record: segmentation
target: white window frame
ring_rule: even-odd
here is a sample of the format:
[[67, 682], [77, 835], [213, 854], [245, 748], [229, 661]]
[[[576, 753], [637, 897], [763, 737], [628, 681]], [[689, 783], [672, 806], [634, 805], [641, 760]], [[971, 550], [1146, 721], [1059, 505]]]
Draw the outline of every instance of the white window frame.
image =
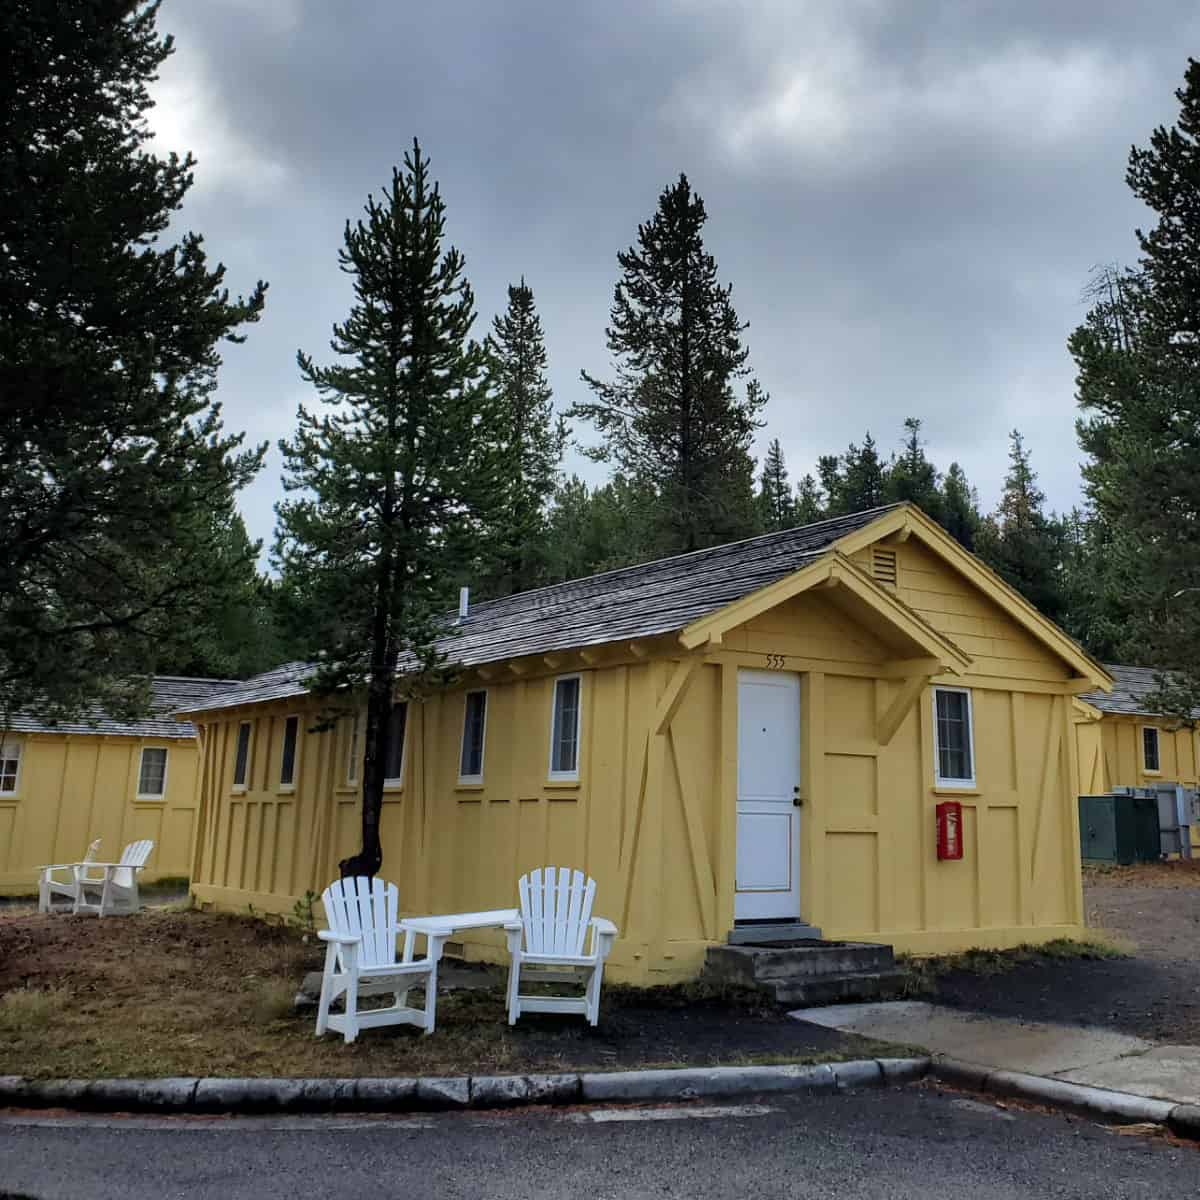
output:
[[[254, 720], [243, 720], [238, 722], [234, 743], [233, 764], [233, 780], [231, 786], [231, 793], [240, 795], [246, 793], [252, 774], [253, 764]], [[239, 783], [237, 779], [237, 751], [242, 728], [248, 729], [247, 742], [247, 747], [244, 779]]]
[[389, 710], [388, 719], [390, 723], [392, 710], [399, 705], [405, 705], [405, 716], [403, 736], [401, 741], [400, 762], [399, 774], [395, 777], [384, 777], [384, 788], [392, 790], [402, 789], [403, 785], [407, 758], [407, 744], [411, 714], [409, 711], [410, 701], [395, 701]]
[[19, 796], [20, 792], [22, 771], [24, 762], [26, 742], [22, 739], [14, 739], [7, 741], [0, 741], [0, 759], [15, 758], [17, 764], [12, 791], [0, 790], [0, 799], [11, 799]]
[[[1145, 724], [1139, 727], [1139, 750], [1142, 766], [1142, 773], [1150, 775], [1160, 775], [1162, 771], [1162, 730], [1156, 726]], [[1156, 756], [1158, 761], [1156, 766], [1152, 768], [1147, 764], [1146, 755], [1145, 735], [1147, 731], [1152, 731], [1155, 736]]]
[[[486, 741], [489, 703], [488, 688], [470, 689], [464, 693], [464, 703], [462, 729], [460, 743], [458, 784], [463, 785], [481, 785], [484, 780], [484, 766], [486, 759]], [[480, 758], [480, 769], [477, 774], [469, 775], [462, 774], [463, 761], [466, 748], [466, 741], [470, 708], [470, 699], [471, 695], [483, 695], [484, 700]]]
[[[943, 789], [957, 789], [968, 790], [975, 789], [977, 785], [977, 768], [974, 733], [973, 699], [971, 689], [967, 688], [936, 686], [932, 690], [932, 711], [934, 742], [934, 764], [936, 787]], [[941, 762], [939, 737], [937, 695], [944, 692], [966, 695], [967, 735], [971, 769], [970, 778], [942, 778], [940, 766]]]
[[345, 786], [350, 787], [357, 787], [360, 779], [359, 766], [361, 756], [363, 724], [364, 716], [362, 709], [358, 709], [350, 716], [347, 738], [345, 769]]
[[[575, 673], [554, 677], [552, 690], [549, 736], [548, 779], [553, 782], [576, 782], [580, 779], [581, 735], [583, 700], [582, 673]], [[573, 679], [578, 681], [578, 700], [575, 717], [575, 768], [570, 771], [554, 770], [555, 750], [555, 730], [557, 710], [557, 698], [559, 694], [559, 684]]]
[[[302, 728], [301, 715], [296, 712], [283, 716], [280, 749], [280, 768], [276, 791], [281, 794], [294, 793], [300, 766]], [[283, 782], [284, 755], [286, 746], [287, 726], [290, 720], [296, 720], [296, 734], [293, 754], [292, 777], [290, 782]]]
[[[169, 747], [161, 746], [149, 746], [143, 745], [139, 755], [136, 799], [148, 801], [164, 801], [167, 793], [169, 773]], [[144, 758], [147, 751], [162, 751], [164, 755], [163, 768], [162, 789], [160, 793], [144, 793], [141, 789], [142, 771], [144, 763]]]

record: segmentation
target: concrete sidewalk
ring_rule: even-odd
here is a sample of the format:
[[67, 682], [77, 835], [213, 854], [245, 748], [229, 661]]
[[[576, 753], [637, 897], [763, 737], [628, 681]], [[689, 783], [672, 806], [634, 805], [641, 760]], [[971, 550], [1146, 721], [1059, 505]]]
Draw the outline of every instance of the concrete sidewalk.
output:
[[1081, 1027], [997, 1017], [921, 1002], [890, 1002], [797, 1010], [789, 1014], [795, 1019], [884, 1041], [924, 1046], [933, 1056], [1189, 1105], [1200, 1105], [1200, 1047], [1192, 1045], [1164, 1045], [1094, 1027]]

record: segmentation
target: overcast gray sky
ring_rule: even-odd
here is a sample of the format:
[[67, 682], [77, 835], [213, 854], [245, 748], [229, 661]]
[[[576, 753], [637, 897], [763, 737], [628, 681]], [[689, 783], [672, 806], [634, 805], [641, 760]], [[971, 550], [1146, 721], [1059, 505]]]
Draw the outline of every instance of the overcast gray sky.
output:
[[[297, 347], [327, 361], [330, 324], [346, 315], [350, 290], [335, 261], [343, 227], [419, 135], [448, 203], [448, 238], [463, 251], [478, 303], [480, 336], [519, 275], [532, 285], [546, 330], [557, 404], [580, 399], [579, 370], [608, 371], [604, 334], [620, 249], [630, 244], [666, 184], [686, 171], [710, 213], [706, 237], [748, 329], [753, 369], [772, 396], [757, 450], [778, 435], [794, 479], [869, 429], [885, 452], [897, 448], [904, 416], [922, 417], [931, 456], [943, 469], [957, 458], [990, 509], [1005, 473], [1008, 429], [1024, 431], [1050, 503], [1064, 509], [1080, 500], [1072, 367], [1064, 342], [1085, 311], [1079, 294], [1094, 263], [1135, 258], [1134, 227], [1148, 220], [1123, 183], [1128, 148], [1174, 117], [1187, 54], [1200, 52], [1200, 7], [1192, 0], [1043, 0], [973, 3], [962, 0], [602, 0], [165, 0], [159, 24], [177, 37], [177, 53], [165, 66], [151, 119], [164, 147], [193, 151], [199, 162], [182, 223], [202, 233], [235, 292], [269, 280], [267, 311], [244, 345], [227, 349], [220, 390], [229, 425], [260, 441], [291, 435], [298, 401], [315, 402], [294, 366]], [[252, 535], [270, 539], [281, 464], [274, 448], [262, 476], [241, 498]], [[603, 470], [573, 457], [567, 465], [598, 481]]]

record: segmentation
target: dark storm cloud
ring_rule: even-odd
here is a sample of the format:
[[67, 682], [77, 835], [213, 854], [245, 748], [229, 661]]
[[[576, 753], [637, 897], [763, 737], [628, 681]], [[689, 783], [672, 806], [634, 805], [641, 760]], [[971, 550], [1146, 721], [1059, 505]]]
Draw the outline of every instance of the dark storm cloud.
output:
[[[1080, 290], [1093, 263], [1134, 257], [1133, 226], [1146, 220], [1122, 182], [1127, 149], [1176, 112], [1173, 97], [1189, 52], [1200, 52], [1200, 17], [1193, 3], [659, 3], [407, 3], [402, 0], [166, 0], [161, 25], [176, 34], [180, 53], [166, 66], [155, 123], [167, 145], [194, 149], [201, 161], [185, 214], [243, 290], [260, 275], [271, 281], [267, 312], [245, 346], [230, 348], [220, 387], [230, 424], [261, 440], [291, 433], [296, 402], [311, 399], [294, 370], [296, 348], [323, 353], [331, 322], [344, 316], [349, 290], [335, 263], [341, 228], [419, 134], [449, 204], [448, 236], [465, 252], [484, 329], [510, 281], [525, 273], [543, 311], [558, 402], [579, 397], [578, 368], [607, 369], [603, 335], [620, 248], [628, 245], [665, 184], [685, 170], [709, 207], [708, 239], [749, 329], [753, 365], [772, 397], [764, 436], [780, 436], [794, 477], [869, 428], [885, 449], [894, 447], [905, 415], [922, 415], [935, 461], [960, 460], [990, 507], [1004, 472], [1007, 429], [1023, 428], [1052, 504], [1067, 508], [1079, 499], [1071, 371], [1064, 339], [1081, 318]], [[268, 537], [278, 488], [278, 457], [243, 499], [252, 532]]]

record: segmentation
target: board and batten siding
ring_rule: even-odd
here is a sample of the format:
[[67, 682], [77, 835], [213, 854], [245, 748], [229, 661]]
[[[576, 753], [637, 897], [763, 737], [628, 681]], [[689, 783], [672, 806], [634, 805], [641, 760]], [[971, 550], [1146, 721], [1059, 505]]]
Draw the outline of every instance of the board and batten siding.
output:
[[[1174, 729], [1170, 718], [1104, 712], [1097, 716], [1076, 715], [1075, 735], [1082, 795], [1103, 795], [1115, 787], [1152, 787], [1161, 782], [1174, 782], [1193, 789], [1200, 787], [1200, 752], [1197, 745], [1200, 733], [1188, 728]], [[1152, 726], [1159, 730], [1160, 769], [1156, 772], [1145, 771], [1142, 744], [1142, 728]], [[1192, 826], [1191, 833], [1193, 846], [1200, 849], [1200, 827]]]
[[[579, 867], [597, 879], [596, 911], [621, 928], [611, 961], [612, 978], [644, 983], [690, 978], [699, 972], [707, 945], [725, 940], [735, 917], [738, 670], [774, 666], [797, 673], [801, 682], [801, 912], [828, 937], [886, 941], [902, 950], [937, 952], [979, 945], [1004, 946], [1077, 933], [1082, 925], [1072, 699], [1067, 668], [1005, 613], [918, 545], [899, 545], [897, 590], [903, 600], [976, 657], [972, 675], [946, 681], [972, 689], [977, 787], [950, 793], [963, 803], [965, 855], [961, 862], [936, 861], [934, 806], [946, 796], [935, 787], [931, 692], [927, 686], [886, 746], [876, 727], [904, 682], [883, 677], [888, 663], [909, 657], [893, 628], [873, 612], [854, 612], [821, 590], [803, 593], [725, 633], [720, 645], [688, 657], [669, 637], [632, 649], [624, 645], [530, 659], [469, 676], [459, 688], [410, 706], [403, 783], [384, 797], [382, 876], [398, 883], [405, 914], [511, 907], [519, 874], [543, 864]], [[203, 827], [194, 890], [200, 902], [286, 913], [306, 891], [318, 892], [337, 876], [337, 862], [359, 847], [359, 795], [345, 780], [350, 721], [316, 734], [315, 707], [280, 701], [207, 717]], [[548, 779], [553, 679], [567, 672], [581, 674], [582, 718], [578, 783]], [[489, 692], [483, 782], [457, 782], [466, 690]], [[277, 786], [284, 719], [302, 713], [296, 786], [287, 792]], [[242, 795], [231, 787], [238, 722], [253, 720], [250, 778]], [[469, 958], [503, 960], [501, 935], [485, 931], [469, 935], [459, 949]]]
[[[156, 843], [141, 880], [187, 877], [191, 872], [199, 795], [199, 752], [194, 738], [162, 739], [93, 734], [19, 733], [8, 737], [22, 745], [21, 770], [17, 795], [0, 794], [0, 893], [12, 895], [36, 894], [39, 867], [46, 864], [78, 861], [94, 839], [101, 838], [100, 861], [116, 861], [125, 845], [147, 837]], [[141, 750], [145, 747], [167, 749], [166, 791], [162, 799], [137, 799]]]

